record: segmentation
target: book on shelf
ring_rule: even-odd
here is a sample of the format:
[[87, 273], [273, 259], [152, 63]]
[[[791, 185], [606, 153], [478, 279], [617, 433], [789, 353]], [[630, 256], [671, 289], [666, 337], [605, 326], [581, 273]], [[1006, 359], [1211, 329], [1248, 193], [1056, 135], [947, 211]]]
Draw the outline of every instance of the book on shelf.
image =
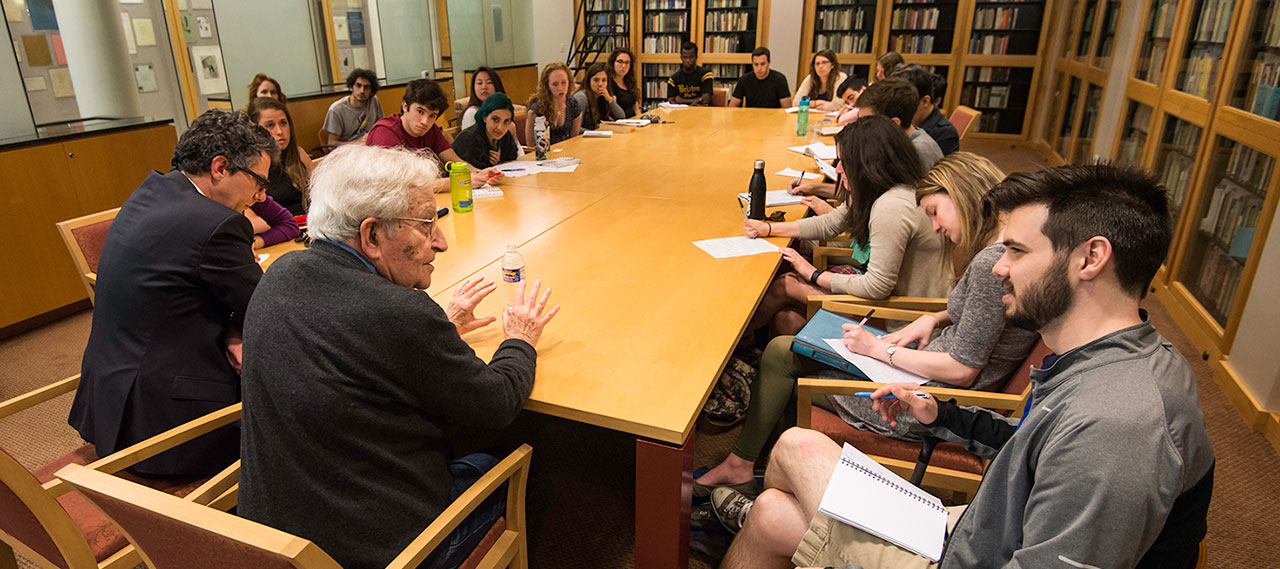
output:
[[1195, 295], [1220, 323], [1225, 323], [1240, 282], [1243, 265], [1216, 246], [1204, 247], [1201, 259], [1200, 271], [1195, 283]]
[[663, 10], [688, 9], [689, 5], [689, 0], [645, 0], [644, 7], [645, 9], [654, 10]]
[[741, 11], [726, 11], [724, 12], [714, 12], [706, 14], [704, 27], [706, 32], [730, 32], [753, 31], [752, 23], [754, 14], [750, 12]]
[[703, 67], [712, 73], [717, 87], [727, 87], [731, 89], [735, 86], [739, 78], [749, 71], [751, 67], [750, 64], [708, 64]]
[[1190, 182], [1194, 167], [1194, 162], [1189, 158], [1180, 154], [1169, 153], [1164, 156], [1164, 161], [1161, 176], [1161, 181], [1169, 193], [1170, 202], [1174, 209], [1180, 209], [1187, 192]]
[[1015, 7], [1001, 7], [997, 8], [979, 8], [975, 11], [973, 27], [974, 30], [1006, 30], [1016, 28], [1018, 22], [1019, 8]]
[[1173, 119], [1171, 135], [1168, 140], [1175, 149], [1187, 155], [1188, 158], [1195, 155], [1199, 142], [1202, 130], [1199, 126], [1177, 119]]
[[874, 9], [869, 11], [864, 7], [837, 9], [828, 9], [819, 11], [817, 15], [817, 22], [816, 31], [835, 31], [862, 30], [867, 22], [868, 13], [874, 18]]
[[704, 45], [703, 49], [704, 53], [736, 53], [748, 51], [753, 48], [754, 42], [754, 37], [747, 41], [738, 36], [730, 35], [728, 36], [707, 36], [704, 40]]
[[1009, 39], [1009, 35], [997, 34], [976, 34], [971, 38], [970, 47], [970, 54], [987, 54], [1002, 55], [1008, 53]]
[[1250, 100], [1246, 108], [1250, 110], [1255, 114], [1274, 120], [1280, 120], [1280, 55], [1265, 51], [1258, 54], [1252, 70]]
[[1153, 109], [1149, 106], [1138, 104], [1131, 116], [1129, 123], [1129, 128], [1133, 130], [1138, 130], [1143, 132], [1147, 132], [1151, 123]]
[[1202, 5], [1199, 19], [1193, 37], [1195, 41], [1204, 42], [1225, 43], [1231, 22], [1234, 5], [1234, 0], [1206, 0]]
[[678, 53], [681, 45], [685, 39], [680, 35], [653, 35], [642, 38], [642, 49], [644, 53]]
[[644, 19], [644, 33], [650, 33], [673, 32], [687, 32], [689, 24], [689, 12], [657, 12], [659, 13], [645, 14]]
[[1211, 236], [1220, 244], [1224, 246], [1232, 242], [1240, 229], [1255, 228], [1263, 205], [1262, 197], [1228, 178], [1224, 178], [1215, 186], [1209, 207], [1200, 224], [1200, 230]]
[[743, 0], [706, 0], [706, 8], [738, 8], [755, 7], [750, 5], [749, 5]]
[[1142, 72], [1139, 78], [1150, 83], [1156, 83], [1163, 73], [1165, 61], [1169, 46], [1167, 42], [1156, 42], [1144, 45], [1142, 49], [1142, 58], [1147, 64], [1144, 72]]
[[862, 33], [822, 33], [814, 35], [814, 52], [829, 49], [837, 53], [868, 53], [870, 46], [870, 35]]
[[965, 71], [965, 82], [1006, 82], [1011, 80], [1012, 68], [1006, 67], [967, 67]]
[[1271, 173], [1274, 169], [1275, 158], [1241, 144], [1236, 144], [1230, 154], [1226, 169], [1227, 175], [1249, 186], [1259, 194], [1264, 194], [1269, 183]]
[[1010, 87], [1006, 85], [965, 85], [962, 91], [961, 99], [965, 104], [975, 108], [992, 109], [1002, 109], [1008, 106]]
[[625, 11], [629, 10], [629, 0], [586, 0], [587, 4], [587, 10], [592, 11]]
[[1150, 26], [1151, 36], [1152, 39], [1171, 39], [1175, 20], [1177, 4], [1176, 0], [1160, 0], [1153, 10]]
[[1179, 90], [1191, 95], [1207, 99], [1215, 82], [1220, 63], [1223, 57], [1223, 46], [1210, 44], [1196, 46], [1191, 49], [1187, 57], [1185, 70]]
[[933, 53], [935, 36], [931, 35], [895, 35], [890, 37], [889, 44], [890, 51], [896, 51], [902, 54], [916, 54]]
[[1266, 16], [1267, 20], [1261, 39], [1264, 45], [1271, 47], [1280, 47], [1280, 2], [1272, 1]]
[[892, 11], [891, 24], [894, 29], [927, 30], [937, 29], [941, 10], [935, 7], [930, 8], [897, 8]]

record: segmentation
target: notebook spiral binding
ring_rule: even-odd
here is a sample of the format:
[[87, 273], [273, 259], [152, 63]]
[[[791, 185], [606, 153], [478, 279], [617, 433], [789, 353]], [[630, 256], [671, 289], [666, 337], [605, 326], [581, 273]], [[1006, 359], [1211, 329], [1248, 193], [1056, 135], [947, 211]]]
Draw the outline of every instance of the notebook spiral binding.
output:
[[938, 511], [945, 513], [946, 509], [921, 497], [916, 493], [916, 489], [912, 487], [904, 487], [889, 479], [861, 465], [841, 457], [840, 462], [853, 468], [884, 485], [894, 489]]

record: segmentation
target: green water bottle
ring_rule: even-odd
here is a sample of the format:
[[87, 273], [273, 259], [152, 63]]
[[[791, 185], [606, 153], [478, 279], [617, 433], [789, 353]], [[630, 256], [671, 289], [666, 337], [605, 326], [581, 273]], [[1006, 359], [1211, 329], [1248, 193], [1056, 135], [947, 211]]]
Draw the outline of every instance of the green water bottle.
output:
[[450, 183], [450, 189], [453, 210], [460, 213], [473, 211], [473, 203], [470, 170], [465, 162], [449, 162], [446, 167], [449, 173]]
[[797, 122], [797, 136], [804, 136], [807, 134], [809, 113], [809, 101], [808, 97], [804, 97], [799, 101], [799, 106]]

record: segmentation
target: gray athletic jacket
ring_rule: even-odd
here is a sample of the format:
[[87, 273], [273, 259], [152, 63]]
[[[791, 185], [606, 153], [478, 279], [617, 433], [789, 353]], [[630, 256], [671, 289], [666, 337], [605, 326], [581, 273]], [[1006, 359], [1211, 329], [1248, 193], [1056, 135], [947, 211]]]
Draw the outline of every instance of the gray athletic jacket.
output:
[[1032, 405], [1022, 424], [984, 409], [941, 403], [939, 418], [930, 426], [934, 435], [962, 444], [979, 455], [994, 457], [972, 502], [955, 526], [940, 563], [940, 568], [1118, 568], [1165, 565], [1169, 560], [1185, 558], [1204, 536], [1214, 458], [1199, 402], [1196, 379], [1182, 355], [1151, 326], [1143, 312], [1143, 323], [1111, 334], [1068, 352], [1055, 360], [1047, 357], [1045, 369], [1032, 369]]

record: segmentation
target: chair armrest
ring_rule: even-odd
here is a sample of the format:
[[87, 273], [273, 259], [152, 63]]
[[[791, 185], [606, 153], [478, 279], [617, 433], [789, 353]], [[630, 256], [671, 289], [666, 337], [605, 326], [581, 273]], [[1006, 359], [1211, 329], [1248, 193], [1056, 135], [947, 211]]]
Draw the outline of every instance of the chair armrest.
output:
[[452, 531], [503, 483], [509, 480], [506, 515], [509, 531], [524, 532], [524, 505], [532, 448], [526, 444], [522, 444], [465, 491], [430, 524], [394, 559], [387, 565], [387, 569], [414, 569], [447, 538]]
[[[808, 429], [812, 423], [812, 398], [814, 394], [841, 395], [850, 396], [856, 393], [874, 391], [886, 384], [869, 381], [833, 379], [799, 378], [797, 386], [797, 425]], [[958, 405], [978, 406], [994, 410], [1020, 410], [1026, 400], [1024, 395], [953, 388], [923, 387], [918, 388], [939, 400], [955, 399]]]
[[[235, 462], [184, 497], [185, 500], [204, 505], [209, 505], [230, 492], [233, 497], [236, 495], [233, 491], [238, 485], [241, 466], [241, 460], [236, 460]], [[236, 502], [232, 501], [228, 506], [234, 506]]]
[[92, 285], [96, 286], [96, 273], [86, 273], [85, 276], [86, 280]]
[[[237, 403], [178, 426], [118, 451], [85, 466], [109, 474], [113, 474], [188, 441], [240, 420], [242, 411], [242, 403]], [[54, 498], [72, 490], [60, 478], [42, 485]]]
[[4, 401], [0, 403], [0, 418], [4, 418], [64, 394], [74, 391], [78, 386], [81, 377], [80, 373], [43, 387]]
[[812, 257], [815, 268], [821, 270], [826, 270], [828, 267], [828, 257], [852, 257], [853, 253], [853, 249], [849, 248], [839, 247], [823, 246], [819, 245], [812, 248]]
[[869, 299], [846, 294], [830, 294], [826, 295], [810, 295], [807, 300], [807, 312], [810, 319], [818, 309], [823, 308], [835, 312], [842, 312], [838, 307], [842, 304], [860, 306], [876, 307], [878, 314], [881, 309], [892, 309], [918, 311], [917, 316], [924, 313], [940, 312], [947, 309], [947, 299], [940, 297], [923, 297], [893, 296], [883, 299]]

